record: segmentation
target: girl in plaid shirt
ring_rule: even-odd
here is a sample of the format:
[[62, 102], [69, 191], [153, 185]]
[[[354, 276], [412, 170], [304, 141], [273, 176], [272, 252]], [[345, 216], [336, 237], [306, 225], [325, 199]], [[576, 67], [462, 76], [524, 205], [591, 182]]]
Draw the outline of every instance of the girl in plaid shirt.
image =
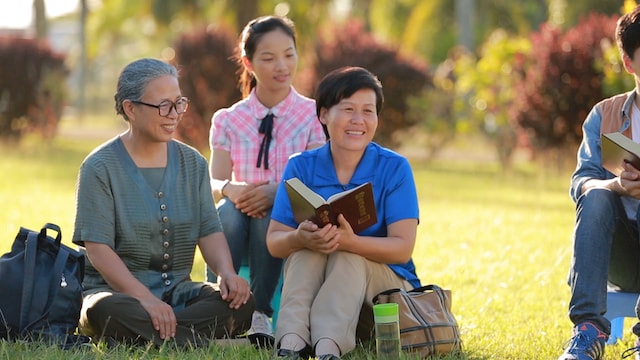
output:
[[[218, 110], [213, 116], [210, 137], [211, 158], [210, 163], [211, 184], [213, 195], [218, 201], [216, 205], [232, 255], [235, 268], [238, 272], [244, 256], [248, 255], [251, 288], [256, 300], [256, 310], [253, 315], [250, 339], [262, 345], [273, 343], [273, 333], [270, 319], [273, 314], [271, 302], [281, 275], [282, 260], [271, 256], [266, 247], [266, 234], [276, 190], [290, 155], [323, 145], [326, 141], [324, 133], [315, 113], [315, 101], [299, 94], [292, 85], [297, 66], [296, 37], [293, 21], [283, 17], [267, 16], [252, 20], [244, 28], [239, 42], [237, 61], [241, 69], [239, 83], [244, 98], [228, 108]], [[215, 274], [207, 270], [207, 280], [215, 282]]]

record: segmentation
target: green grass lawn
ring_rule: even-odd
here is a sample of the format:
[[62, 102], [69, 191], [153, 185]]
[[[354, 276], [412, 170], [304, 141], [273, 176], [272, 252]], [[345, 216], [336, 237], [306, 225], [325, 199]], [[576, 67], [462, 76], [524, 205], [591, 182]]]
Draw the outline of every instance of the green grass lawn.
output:
[[[574, 207], [568, 195], [569, 170], [551, 172], [523, 162], [505, 175], [495, 163], [483, 161], [436, 161], [429, 163], [412, 159], [420, 200], [419, 236], [414, 255], [419, 275], [424, 284], [434, 283], [453, 291], [453, 310], [461, 327], [465, 353], [448, 359], [556, 359], [571, 334], [571, 324], [566, 314], [569, 294], [566, 278], [571, 256], [571, 234], [574, 218]], [[0, 145], [4, 157], [0, 163], [0, 253], [8, 251], [20, 225], [37, 230], [47, 221], [61, 225], [64, 242], [70, 245], [74, 215], [74, 189], [78, 167], [85, 156], [93, 147], [113, 134], [106, 132], [84, 139], [61, 136], [49, 145], [37, 145], [37, 139], [30, 139], [20, 146]], [[170, 348], [154, 349], [117, 347], [111, 350], [100, 346], [66, 353], [53, 348], [26, 344], [9, 344], [0, 342], [0, 359], [28, 358], [55, 359], [190, 359], [213, 358], [238, 359], [270, 359], [270, 353], [249, 348], [217, 347], [188, 351]], [[607, 347], [606, 359], [618, 359], [622, 351], [633, 344], [630, 329], [633, 319], [626, 319], [624, 342]], [[370, 348], [359, 348], [345, 359], [374, 359], [375, 355]], [[199, 258], [192, 274], [195, 279], [203, 279], [203, 263]]]

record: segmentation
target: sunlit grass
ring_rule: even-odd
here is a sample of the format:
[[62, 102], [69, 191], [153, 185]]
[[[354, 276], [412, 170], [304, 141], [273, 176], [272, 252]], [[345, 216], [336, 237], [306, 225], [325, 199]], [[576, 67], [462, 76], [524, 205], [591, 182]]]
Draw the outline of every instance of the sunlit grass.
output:
[[[453, 310], [461, 326], [465, 354], [451, 359], [555, 359], [562, 351], [562, 347], [571, 335], [571, 325], [566, 314], [569, 295], [566, 279], [571, 253], [571, 234], [574, 218], [574, 207], [568, 195], [568, 180], [571, 170], [549, 172], [530, 164], [519, 164], [510, 172], [505, 174], [492, 162], [470, 161], [437, 161], [430, 163], [414, 160], [413, 165], [420, 198], [420, 213], [419, 238], [414, 254], [419, 276], [425, 284], [434, 283], [453, 291]], [[75, 184], [78, 168], [82, 160], [93, 147], [113, 135], [106, 132], [86, 138], [61, 136], [51, 144], [38, 146], [37, 139], [30, 139], [20, 146], [0, 145], [3, 156], [0, 166], [0, 252], [7, 252], [20, 226], [38, 229], [47, 221], [61, 225], [64, 243], [69, 243], [73, 229]], [[212, 358], [237, 359], [270, 359], [270, 354], [265, 351], [259, 352], [249, 347], [234, 348], [213, 346], [208, 349], [182, 350], [169, 347], [156, 349], [118, 347], [111, 349], [96, 347], [79, 351], [63, 352], [53, 348], [23, 344], [8, 344], [0, 342], [0, 358], [85, 359], [189, 359]], [[629, 330], [633, 320], [627, 319], [624, 342], [615, 346], [607, 346], [606, 359], [618, 359], [621, 352], [633, 343]], [[375, 354], [368, 348], [361, 348], [344, 358], [349, 359], [375, 359]], [[193, 272], [194, 279], [202, 280], [204, 265], [199, 257]]]

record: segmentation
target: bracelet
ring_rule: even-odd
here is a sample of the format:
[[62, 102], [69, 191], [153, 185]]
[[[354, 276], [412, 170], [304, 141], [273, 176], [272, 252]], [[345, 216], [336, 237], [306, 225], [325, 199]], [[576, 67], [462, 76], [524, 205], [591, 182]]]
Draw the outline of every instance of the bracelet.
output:
[[221, 188], [220, 189], [220, 193], [223, 197], [225, 196], [224, 191], [225, 187], [230, 183], [230, 180], [228, 179], [226, 179], [223, 184]]

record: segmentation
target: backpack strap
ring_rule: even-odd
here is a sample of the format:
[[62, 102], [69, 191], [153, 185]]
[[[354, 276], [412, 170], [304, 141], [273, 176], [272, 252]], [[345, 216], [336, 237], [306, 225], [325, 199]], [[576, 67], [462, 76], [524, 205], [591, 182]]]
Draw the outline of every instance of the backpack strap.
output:
[[[24, 336], [35, 325], [48, 316], [50, 308], [60, 288], [66, 286], [63, 271], [69, 256], [69, 252], [60, 247], [61, 239], [61, 233], [57, 225], [47, 224], [42, 229], [40, 233], [33, 231], [29, 231], [25, 253], [25, 266], [24, 273], [23, 294], [21, 308], [20, 331]], [[57, 251], [56, 257], [52, 267], [47, 274], [49, 276], [48, 287], [44, 287], [46, 285], [45, 279], [36, 279], [36, 261], [39, 241], [49, 241], [46, 232], [47, 228], [57, 231], [58, 235], [53, 242]], [[33, 309], [38, 309], [38, 313], [32, 313]], [[35, 289], [37, 282], [39, 286], [37, 290]], [[37, 292], [35, 299], [33, 292]], [[47, 294], [43, 293], [46, 288]]]
[[32, 301], [35, 275], [36, 257], [39, 232], [29, 231], [26, 241], [24, 260], [24, 279], [22, 293], [22, 298], [19, 331], [22, 332], [26, 325], [32, 321], [29, 318]]

